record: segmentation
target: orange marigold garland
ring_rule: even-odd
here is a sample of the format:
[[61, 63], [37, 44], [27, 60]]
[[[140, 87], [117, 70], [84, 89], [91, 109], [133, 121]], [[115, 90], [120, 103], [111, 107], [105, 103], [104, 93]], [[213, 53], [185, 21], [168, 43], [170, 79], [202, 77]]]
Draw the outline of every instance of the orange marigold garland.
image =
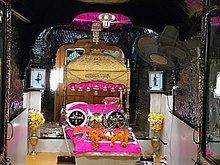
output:
[[110, 146], [114, 147], [112, 146], [114, 146], [114, 142], [118, 140], [119, 141], [120, 141], [122, 147], [126, 147], [128, 143], [129, 139], [132, 139], [131, 135], [127, 132], [123, 131], [114, 131], [114, 135], [111, 140]]
[[89, 132], [89, 135], [88, 135], [92, 142], [92, 149], [96, 151], [98, 148], [98, 144], [100, 140], [106, 140], [111, 141], [110, 146], [113, 147], [115, 142], [116, 141], [120, 141], [122, 147], [126, 147], [129, 141], [129, 139], [132, 139], [131, 135], [128, 132], [124, 131], [114, 131], [114, 135], [108, 135], [108, 136], [104, 134], [104, 130], [93, 130]]
[[89, 135], [88, 135], [92, 142], [92, 149], [96, 151], [98, 148], [98, 142], [99, 142], [101, 138], [106, 139], [106, 135], [105, 135], [103, 130], [91, 130], [93, 131], [89, 132]]

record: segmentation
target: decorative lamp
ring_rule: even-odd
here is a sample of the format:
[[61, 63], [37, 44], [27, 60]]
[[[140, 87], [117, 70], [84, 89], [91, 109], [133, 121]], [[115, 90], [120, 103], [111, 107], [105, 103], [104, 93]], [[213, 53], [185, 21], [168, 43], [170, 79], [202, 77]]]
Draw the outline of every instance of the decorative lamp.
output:
[[96, 22], [92, 24], [91, 30], [93, 33], [93, 42], [95, 42], [97, 44], [99, 41], [99, 33], [102, 29], [101, 25], [98, 23]]
[[116, 17], [112, 14], [108, 13], [102, 13], [104, 14], [100, 14], [98, 17], [99, 21], [103, 22], [102, 23], [103, 28], [109, 28], [110, 27], [110, 23], [115, 20]]

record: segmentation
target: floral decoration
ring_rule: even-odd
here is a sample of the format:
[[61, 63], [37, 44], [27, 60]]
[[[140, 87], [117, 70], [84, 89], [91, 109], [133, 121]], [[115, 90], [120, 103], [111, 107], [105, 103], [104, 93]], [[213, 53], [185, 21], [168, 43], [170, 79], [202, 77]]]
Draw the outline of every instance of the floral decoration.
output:
[[92, 149], [96, 151], [97, 149], [98, 151], [98, 144], [101, 139], [106, 139], [107, 141], [107, 139], [106, 135], [105, 135], [103, 130], [91, 130], [93, 131], [89, 132], [89, 138], [91, 139], [92, 143]]
[[114, 131], [112, 135], [106, 135], [104, 130], [93, 130], [91, 131], [90, 131], [88, 136], [92, 142], [92, 149], [96, 151], [97, 149], [98, 151], [99, 141], [105, 140], [103, 141], [111, 141], [110, 146], [113, 147], [115, 142], [118, 141], [120, 141], [121, 146], [125, 148], [125, 146], [126, 148], [130, 138], [131, 139], [132, 139], [131, 135], [128, 132], [124, 131]]
[[45, 121], [45, 119], [43, 115], [43, 114], [38, 111], [34, 111], [30, 113], [29, 117], [30, 125], [31, 127], [36, 129], [40, 127]]
[[154, 131], [160, 131], [161, 129], [164, 118], [164, 115], [160, 113], [150, 113], [148, 116], [148, 120], [150, 123], [150, 128]]

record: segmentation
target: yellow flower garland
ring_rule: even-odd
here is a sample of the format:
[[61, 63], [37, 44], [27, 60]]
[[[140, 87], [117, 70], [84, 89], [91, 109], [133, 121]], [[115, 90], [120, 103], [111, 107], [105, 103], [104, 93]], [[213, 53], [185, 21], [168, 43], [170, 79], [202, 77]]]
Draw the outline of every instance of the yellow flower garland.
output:
[[160, 113], [150, 113], [148, 116], [148, 120], [150, 123], [150, 128], [154, 131], [160, 131], [161, 129], [164, 118], [164, 115]]
[[40, 127], [45, 121], [45, 119], [42, 113], [41, 113], [37, 111], [33, 111], [35, 112], [30, 113], [29, 117], [30, 125], [31, 127], [36, 129]]

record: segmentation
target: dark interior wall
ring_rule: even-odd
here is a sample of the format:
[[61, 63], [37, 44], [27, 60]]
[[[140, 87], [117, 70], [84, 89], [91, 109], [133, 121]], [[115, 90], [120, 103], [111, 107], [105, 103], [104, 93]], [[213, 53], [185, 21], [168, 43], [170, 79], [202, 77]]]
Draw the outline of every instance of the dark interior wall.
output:
[[18, 65], [16, 61], [22, 57], [19, 57], [18, 54], [19, 47], [18, 43], [19, 37], [15, 27], [12, 27], [12, 32], [11, 50], [10, 69], [10, 81], [9, 98], [8, 97], [9, 105], [9, 111], [10, 117], [9, 115], [10, 121], [11, 121], [23, 111], [23, 88], [24, 90], [23, 81], [19, 77], [20, 72], [19, 71]]
[[149, 86], [148, 76], [149, 67], [141, 67], [139, 63], [137, 70], [138, 75], [136, 80], [137, 84], [136, 85], [137, 95], [136, 99], [137, 101], [135, 109], [136, 110], [132, 112], [136, 115], [135, 116], [133, 119], [135, 124], [136, 129], [139, 128], [139, 133], [142, 132], [142, 135], [138, 135], [142, 137], [147, 137], [148, 135], [148, 126], [147, 117], [150, 112], [150, 99]]
[[193, 127], [195, 126], [200, 114], [201, 109], [198, 109], [200, 103], [199, 102], [199, 95], [198, 97], [199, 91], [199, 76], [198, 59], [196, 51], [192, 51], [191, 54], [192, 56], [191, 61], [187, 67], [179, 71], [176, 75], [176, 85], [178, 86], [178, 90], [174, 91], [174, 109], [173, 113], [182, 120], [188, 124]]
[[8, 135], [5, 133], [7, 129], [7, 122], [9, 122], [19, 115], [23, 110], [23, 81], [19, 79], [19, 72], [18, 65], [16, 61], [19, 58], [17, 54], [19, 48], [18, 43], [19, 38], [18, 40], [17, 32], [14, 25], [15, 25], [13, 21], [12, 26], [10, 21], [11, 19], [7, 17], [7, 10], [5, 4], [0, 3], [1, 14], [0, 29], [0, 56], [1, 64], [0, 62], [1, 70], [1, 87], [0, 92], [1, 90], [0, 98], [1, 102], [0, 115], [0, 133], [1, 137], [0, 138], [0, 155], [3, 151], [2, 149], [4, 146], [6, 137], [4, 136]]
[[2, 15], [0, 17], [1, 17], [0, 28], [0, 87], [1, 85], [0, 90], [0, 156], [4, 151], [5, 143], [6, 135], [5, 137], [6, 124], [6, 120], [5, 115], [6, 117], [5, 104], [5, 90], [6, 89], [2, 88], [4, 84], [5, 80], [5, 60], [5, 36], [6, 38], [5, 32], [6, 28], [5, 19], [6, 21], [5, 12], [6, 7], [4, 4], [0, 3], [0, 10]]

